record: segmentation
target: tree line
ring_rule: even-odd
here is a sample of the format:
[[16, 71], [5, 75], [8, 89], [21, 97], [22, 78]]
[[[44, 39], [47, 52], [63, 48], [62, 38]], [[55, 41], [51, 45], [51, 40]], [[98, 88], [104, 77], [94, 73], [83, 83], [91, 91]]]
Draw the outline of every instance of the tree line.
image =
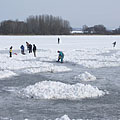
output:
[[89, 27], [86, 25], [85, 24], [82, 28], [82, 34], [94, 34], [107, 35], [119, 35], [120, 33], [120, 27], [113, 30], [109, 30], [103, 25], [95, 25], [91, 27]]
[[0, 25], [0, 35], [69, 35], [71, 30], [71, 27], [69, 21], [65, 20], [64, 20], [60, 17], [55, 17], [51, 15], [40, 15], [38, 16], [30, 16], [24, 21], [14, 20], [16, 21], [10, 20], [6, 20], [1, 22]]

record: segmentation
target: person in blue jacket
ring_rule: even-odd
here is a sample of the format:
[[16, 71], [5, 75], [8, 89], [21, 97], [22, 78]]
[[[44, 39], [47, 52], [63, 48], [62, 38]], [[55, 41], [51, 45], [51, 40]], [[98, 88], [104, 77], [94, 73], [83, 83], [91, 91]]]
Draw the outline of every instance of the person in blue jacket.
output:
[[59, 54], [57, 63], [58, 62], [61, 60], [61, 63], [63, 63], [64, 53], [61, 51], [57, 51]]
[[22, 44], [20, 48], [21, 48], [21, 54], [25, 55], [23, 54], [25, 54], [24, 51], [24, 46]]

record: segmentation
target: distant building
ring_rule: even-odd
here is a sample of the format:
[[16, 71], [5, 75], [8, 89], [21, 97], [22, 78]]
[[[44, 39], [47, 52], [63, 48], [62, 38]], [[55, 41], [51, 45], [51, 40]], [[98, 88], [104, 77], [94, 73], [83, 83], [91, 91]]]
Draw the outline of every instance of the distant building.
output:
[[71, 34], [82, 34], [83, 33], [82, 29], [81, 31], [71, 31]]
[[71, 34], [82, 34], [83, 32], [81, 28], [72, 28]]

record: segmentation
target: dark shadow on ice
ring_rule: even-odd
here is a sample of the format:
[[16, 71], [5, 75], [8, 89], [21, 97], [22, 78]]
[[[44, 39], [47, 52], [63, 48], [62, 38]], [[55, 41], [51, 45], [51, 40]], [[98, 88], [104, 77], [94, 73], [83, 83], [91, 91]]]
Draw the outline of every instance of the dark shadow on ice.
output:
[[81, 66], [78, 64], [73, 62], [65, 61], [63, 63], [55, 61], [43, 61], [41, 62], [46, 62], [54, 64], [59, 66], [60, 65], [68, 67], [73, 66], [77, 66], [75, 65]]

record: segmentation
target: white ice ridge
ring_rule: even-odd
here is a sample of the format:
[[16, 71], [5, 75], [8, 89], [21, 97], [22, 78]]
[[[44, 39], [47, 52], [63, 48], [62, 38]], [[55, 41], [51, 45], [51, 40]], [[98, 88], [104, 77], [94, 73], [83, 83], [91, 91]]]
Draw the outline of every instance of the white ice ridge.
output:
[[41, 81], [43, 82], [39, 82], [34, 85], [31, 85], [27, 87], [22, 89], [19, 93], [27, 97], [39, 99], [69, 99], [74, 100], [84, 98], [88, 98], [97, 97], [105, 95], [105, 92], [101, 90], [100, 90], [96, 87], [94, 87], [88, 84], [89, 85], [86, 85], [79, 83], [73, 85], [67, 84], [61, 82], [49, 81]]
[[92, 75], [86, 71], [86, 72], [83, 73], [77, 76], [75, 76], [75, 79], [80, 79], [84, 81], [92, 81], [96, 80], [96, 77], [93, 75]]
[[11, 71], [7, 70], [0, 70], [0, 79], [7, 78], [7, 77], [16, 76], [17, 74]]

